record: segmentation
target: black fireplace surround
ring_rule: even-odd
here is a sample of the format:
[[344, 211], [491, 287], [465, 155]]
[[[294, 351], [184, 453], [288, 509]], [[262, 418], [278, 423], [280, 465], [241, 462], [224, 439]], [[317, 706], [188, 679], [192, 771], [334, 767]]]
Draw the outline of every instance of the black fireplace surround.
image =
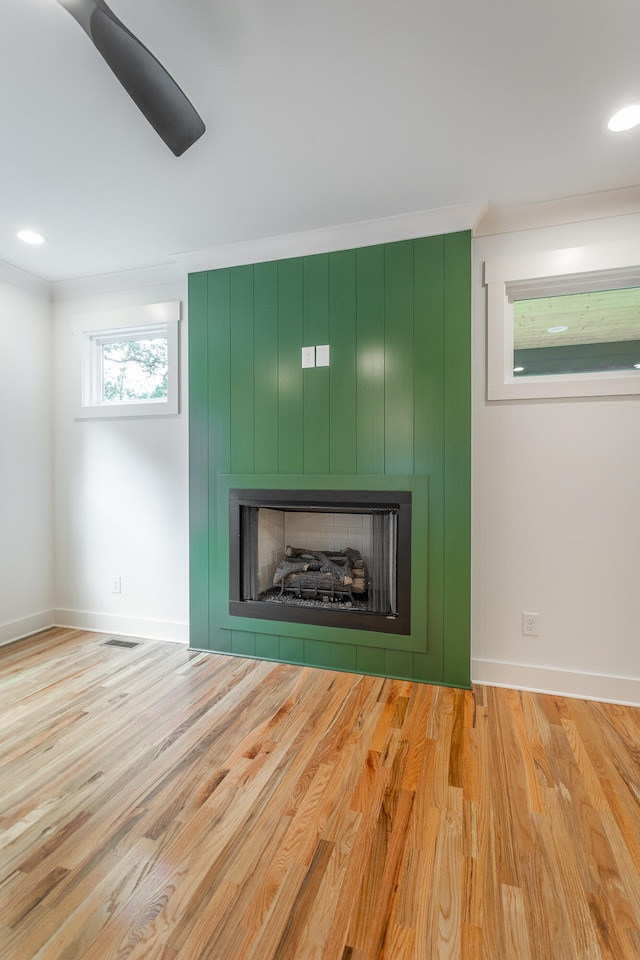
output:
[[[364, 630], [403, 635], [411, 634], [411, 491], [230, 489], [229, 494], [230, 555], [230, 578], [229, 613], [234, 616]], [[324, 514], [372, 514], [373, 559], [367, 572], [368, 588], [362, 601], [352, 602], [346, 597], [326, 597], [308, 603], [297, 601], [281, 602], [278, 595], [263, 600], [257, 592], [258, 514], [259, 509]], [[309, 589], [304, 596], [313, 595]]]

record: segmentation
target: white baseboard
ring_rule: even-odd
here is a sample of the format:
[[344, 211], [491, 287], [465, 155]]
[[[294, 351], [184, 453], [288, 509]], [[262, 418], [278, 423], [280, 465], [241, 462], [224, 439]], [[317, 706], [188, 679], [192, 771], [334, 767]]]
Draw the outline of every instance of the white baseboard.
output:
[[472, 681], [476, 683], [555, 695], [635, 706], [640, 706], [640, 679], [593, 674], [505, 662], [477, 659], [472, 659]]
[[75, 610], [56, 609], [52, 611], [53, 625], [97, 632], [110, 633], [147, 639], [153, 639], [185, 643], [189, 642], [189, 627], [188, 623], [119, 616], [110, 614]]
[[52, 626], [54, 621], [54, 610], [47, 610], [27, 617], [0, 625], [0, 646], [15, 641]]
[[[481, 659], [472, 659], [472, 681], [476, 683], [569, 697], [640, 706], [640, 679], [610, 676]], [[0, 645], [4, 645], [53, 626], [57, 626], [150, 639], [170, 641], [187, 644], [189, 640], [189, 623], [114, 616], [110, 614], [73, 610], [53, 609], [0, 625]]]

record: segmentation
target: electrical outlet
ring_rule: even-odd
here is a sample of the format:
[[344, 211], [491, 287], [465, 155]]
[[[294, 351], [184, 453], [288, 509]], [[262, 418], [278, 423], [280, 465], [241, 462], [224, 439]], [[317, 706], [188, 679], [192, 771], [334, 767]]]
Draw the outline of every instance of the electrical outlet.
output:
[[539, 636], [538, 623], [539, 613], [532, 613], [522, 612], [522, 634], [528, 636]]
[[302, 368], [311, 368], [316, 366], [315, 351], [315, 346], [309, 347], [302, 347]]
[[112, 594], [121, 594], [121, 576], [112, 576], [111, 579], [111, 590]]

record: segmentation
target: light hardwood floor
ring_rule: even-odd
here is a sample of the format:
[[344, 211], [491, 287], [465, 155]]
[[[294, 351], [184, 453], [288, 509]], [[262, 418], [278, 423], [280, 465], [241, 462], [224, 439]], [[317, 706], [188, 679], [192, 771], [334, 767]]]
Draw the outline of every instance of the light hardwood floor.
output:
[[174, 644], [146, 640], [131, 650], [107, 646], [103, 636], [58, 628], [0, 649], [0, 956], [5, 960], [428, 960], [637, 960], [640, 954], [640, 709], [481, 687], [473, 692], [194, 652]]

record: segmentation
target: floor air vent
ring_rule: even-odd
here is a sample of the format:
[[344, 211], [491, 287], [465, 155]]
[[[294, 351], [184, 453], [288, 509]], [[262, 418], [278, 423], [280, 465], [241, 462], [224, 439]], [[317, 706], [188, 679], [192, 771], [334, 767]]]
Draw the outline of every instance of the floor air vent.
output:
[[106, 641], [104, 645], [109, 645], [118, 647], [131, 648], [138, 646], [141, 643], [138, 641], [131, 641], [118, 638], [112, 638]]

